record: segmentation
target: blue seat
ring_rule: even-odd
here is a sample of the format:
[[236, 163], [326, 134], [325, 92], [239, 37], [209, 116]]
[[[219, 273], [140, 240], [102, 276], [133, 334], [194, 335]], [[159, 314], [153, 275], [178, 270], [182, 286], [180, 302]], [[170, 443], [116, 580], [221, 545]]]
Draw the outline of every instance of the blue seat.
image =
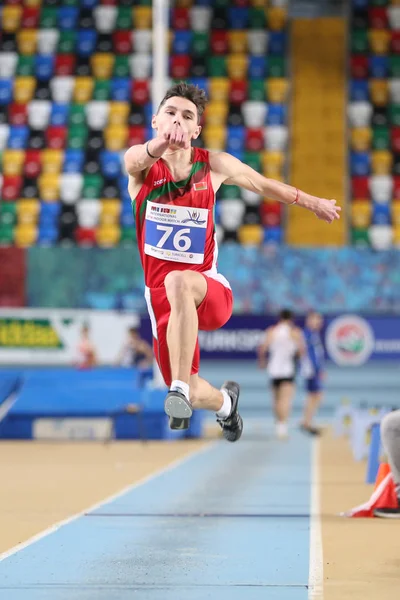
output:
[[135, 222], [131, 200], [129, 198], [129, 203], [124, 201], [122, 205], [120, 216], [120, 222], [122, 226], [134, 226]]
[[68, 124], [69, 108], [70, 105], [66, 103], [65, 104], [61, 103], [53, 103], [52, 105], [50, 119], [50, 125], [63, 126]]
[[[151, 125], [152, 118], [153, 114], [153, 107], [151, 102], [148, 103], [144, 105], [144, 111], [145, 123], [146, 127], [150, 127]], [[153, 137], [152, 134], [151, 137]]]
[[111, 80], [111, 99], [115, 101], [127, 102], [130, 100], [131, 92], [131, 80], [128, 78], [115, 78]]
[[355, 9], [361, 9], [368, 8], [369, 4], [369, 0], [352, 0], [352, 4]]
[[286, 117], [287, 109], [285, 104], [279, 104], [271, 103], [268, 105], [267, 120], [266, 118], [267, 125], [271, 126], [276, 125], [285, 125], [286, 121]]
[[180, 30], [176, 30], [174, 34], [172, 49], [173, 54], [189, 54], [191, 46], [193, 36], [192, 31]]
[[391, 225], [391, 204], [381, 204], [373, 202], [372, 207], [372, 225]]
[[227, 131], [226, 151], [230, 153], [244, 151], [245, 139], [246, 135], [246, 131], [245, 127], [241, 126], [228, 126]]
[[13, 96], [13, 81], [10, 79], [6, 79], [2, 78], [1, 80], [0, 78], [0, 105], [6, 105], [12, 102]]
[[271, 31], [269, 35], [269, 42], [268, 46], [270, 54], [280, 55], [284, 55], [286, 51], [287, 36], [285, 31]]
[[67, 30], [76, 29], [77, 25], [79, 13], [79, 9], [77, 7], [69, 6], [62, 6], [58, 9], [57, 20], [58, 28], [62, 30]]
[[120, 174], [120, 175], [118, 178], [118, 187], [120, 191], [121, 197], [125, 191], [127, 189], [129, 181], [129, 177], [128, 176], [124, 174]]
[[212, 6], [213, 2], [213, 0], [197, 0], [196, 2], [196, 6], [203, 6], [205, 7]]
[[228, 21], [230, 29], [246, 29], [248, 25], [249, 15], [249, 9], [246, 7], [230, 7], [228, 10]]
[[220, 224], [221, 210], [221, 204], [220, 202], [216, 202], [214, 206], [215, 206], [214, 213], [215, 222], [216, 224]]
[[369, 80], [357, 80], [353, 79], [350, 80], [349, 91], [350, 101], [369, 101]]
[[268, 228], [264, 228], [264, 243], [273, 244], [281, 244], [283, 240], [283, 232], [281, 227], [272, 227]]
[[266, 56], [259, 56], [249, 55], [248, 72], [248, 79], [264, 79], [267, 75], [268, 60]]
[[47, 225], [39, 225], [37, 243], [45, 245], [52, 245], [57, 243], [59, 233], [57, 225], [52, 226], [45, 224]]
[[371, 158], [369, 152], [354, 152], [354, 151], [350, 153], [350, 171], [352, 176], [367, 176], [370, 174], [371, 166]]
[[193, 85], [197, 85], [198, 87], [202, 89], [208, 94], [209, 90], [209, 83], [208, 78], [204, 77], [193, 77], [189, 79], [188, 78], [188, 83], [192, 83]]
[[104, 175], [109, 178], [117, 178], [121, 171], [121, 161], [119, 153], [107, 150], [103, 150], [100, 154], [100, 160], [101, 170]]
[[387, 56], [374, 56], [376, 55], [370, 57], [369, 64], [370, 73], [372, 77], [377, 78], [384, 78], [388, 77], [389, 69], [389, 61]]
[[242, 161], [244, 160], [244, 149], [239, 149], [241, 150], [233, 150], [229, 153], [233, 156], [239, 160]]
[[[151, 126], [151, 125], [146, 123], [147, 127], [146, 128], [146, 140], [151, 140], [154, 136], [154, 131]], [[150, 122], [151, 124], [151, 120], [150, 118]]]
[[93, 29], [82, 29], [78, 31], [76, 50], [77, 53], [82, 56], [89, 56], [95, 52], [97, 39], [97, 31]]
[[99, 4], [99, 0], [81, 0], [81, 4], [82, 8], [87, 9], [91, 9], [95, 7]]
[[83, 168], [85, 159], [84, 153], [82, 150], [66, 149], [64, 157], [64, 161], [63, 172], [68, 173], [81, 173]]
[[57, 202], [41, 202], [41, 206], [39, 218], [39, 226], [48, 227], [53, 227], [57, 225], [57, 224], [61, 209], [61, 203]]
[[42, 55], [38, 54], [40, 55], [36, 55], [35, 62], [35, 74], [36, 78], [40, 81], [47, 81], [53, 76], [54, 72], [54, 55]]
[[26, 148], [29, 135], [29, 126], [10, 126], [7, 146], [11, 149], [22, 149]]

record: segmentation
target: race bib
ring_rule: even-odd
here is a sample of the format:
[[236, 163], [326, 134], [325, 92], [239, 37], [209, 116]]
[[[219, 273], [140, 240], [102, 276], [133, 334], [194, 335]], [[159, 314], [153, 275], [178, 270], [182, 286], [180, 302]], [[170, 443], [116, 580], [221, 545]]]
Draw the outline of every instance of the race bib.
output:
[[159, 204], [147, 201], [145, 224], [146, 229], [144, 250], [147, 255], [164, 260], [196, 264], [202, 264], [204, 260], [204, 255], [208, 216], [208, 209]]

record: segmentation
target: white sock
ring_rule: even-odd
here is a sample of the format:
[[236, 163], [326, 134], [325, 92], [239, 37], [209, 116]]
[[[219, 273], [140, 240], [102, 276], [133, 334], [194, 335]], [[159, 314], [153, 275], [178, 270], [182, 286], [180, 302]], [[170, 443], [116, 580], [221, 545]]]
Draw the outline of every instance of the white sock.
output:
[[279, 422], [279, 420], [276, 424], [276, 434], [279, 439], [288, 437], [288, 426], [286, 422]]
[[179, 391], [183, 393], [188, 401], [190, 401], [189, 384], [179, 380], [173, 380], [171, 384], [169, 389], [171, 390], [169, 391]]
[[225, 389], [220, 390], [223, 396], [223, 402], [222, 406], [218, 412], [216, 413], [217, 417], [224, 419], [228, 417], [229, 417], [230, 414], [232, 409], [232, 403], [231, 399], [229, 395]]

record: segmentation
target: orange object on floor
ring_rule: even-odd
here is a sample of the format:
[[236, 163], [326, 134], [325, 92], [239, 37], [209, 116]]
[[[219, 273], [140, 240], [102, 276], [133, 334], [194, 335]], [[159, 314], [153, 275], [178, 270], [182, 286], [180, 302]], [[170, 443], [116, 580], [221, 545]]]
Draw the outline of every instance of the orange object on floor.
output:
[[395, 486], [390, 468], [387, 463], [381, 463], [376, 480], [374, 491], [369, 500], [365, 503], [354, 508], [346, 513], [342, 513], [342, 516], [354, 518], [369, 518], [374, 517], [374, 510], [378, 508], [398, 508], [398, 500], [396, 495]]

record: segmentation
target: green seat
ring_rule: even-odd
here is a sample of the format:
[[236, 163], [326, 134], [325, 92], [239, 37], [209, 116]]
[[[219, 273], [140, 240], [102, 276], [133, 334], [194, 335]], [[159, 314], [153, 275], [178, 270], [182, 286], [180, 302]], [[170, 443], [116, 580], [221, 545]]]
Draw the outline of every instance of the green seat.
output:
[[138, 0], [136, 3], [137, 5], [146, 6], [152, 6], [152, 0]]
[[0, 205], [0, 226], [14, 225], [16, 221], [16, 208], [17, 202], [2, 202]]
[[78, 125], [82, 125], [86, 123], [85, 104], [70, 104], [69, 120], [69, 124], [73, 126]]
[[390, 73], [391, 77], [400, 77], [400, 55], [393, 55], [389, 57]]
[[211, 55], [213, 56], [208, 56], [207, 61], [207, 71], [209, 77], [226, 77], [227, 75], [226, 57], [218, 55]]
[[266, 101], [266, 84], [265, 86], [266, 81], [262, 79], [254, 79], [249, 81], [248, 96], [249, 100], [254, 101]]
[[40, 18], [40, 29], [47, 28], [57, 28], [57, 14], [58, 8], [46, 6], [42, 8]]
[[116, 29], [119, 30], [132, 29], [133, 27], [132, 12], [132, 8], [128, 6], [122, 6], [118, 8], [118, 13], [116, 23]]
[[125, 55], [116, 55], [114, 64], [113, 73], [113, 77], [117, 77], [121, 78], [130, 76], [129, 60], [129, 56]]
[[261, 162], [261, 158], [260, 153], [256, 152], [246, 151], [244, 153], [243, 162], [258, 172], [261, 172], [262, 168]]
[[231, 0], [213, 0], [212, 4], [213, 6], [214, 7], [219, 9], [228, 8], [230, 5], [231, 7]]
[[79, 6], [80, 4], [80, 0], [63, 0], [63, 5], [66, 6]]
[[103, 177], [99, 174], [85, 174], [84, 177], [82, 196], [85, 199], [96, 199], [100, 198], [103, 186]]
[[76, 43], [76, 38], [77, 36], [76, 31], [62, 30], [59, 37], [57, 49], [58, 49], [58, 53], [72, 53], [75, 51]]
[[226, 199], [241, 198], [240, 189], [238, 186], [225, 185], [223, 184], [220, 189], [220, 198], [222, 199]]
[[363, 229], [360, 229], [352, 228], [351, 233], [351, 242], [353, 246], [360, 247], [369, 247], [370, 245], [369, 233], [367, 228]]
[[269, 77], [277, 78], [281, 78], [286, 76], [286, 70], [285, 57], [281, 56], [270, 56], [268, 59], [268, 71]]
[[88, 127], [84, 124], [82, 125], [71, 125], [68, 130], [68, 148], [78, 150], [85, 149], [87, 139], [88, 131]]
[[192, 54], [196, 56], [202, 56], [206, 55], [209, 49], [210, 45], [209, 32], [194, 32], [192, 43]]
[[389, 117], [391, 124], [396, 126], [400, 126], [400, 104], [391, 104], [389, 108]]
[[250, 7], [249, 12], [249, 28], [254, 29], [262, 29], [267, 27], [267, 22], [266, 13], [264, 9], [255, 7]]
[[12, 244], [14, 240], [14, 228], [12, 224], [6, 224], [0, 223], [0, 244]]
[[367, 29], [354, 29], [351, 34], [351, 51], [354, 53], [367, 53], [369, 48], [368, 33]]
[[136, 234], [136, 228], [134, 227], [122, 227], [121, 230], [121, 235], [120, 242], [123, 243], [127, 244], [131, 243], [132, 244], [136, 244], [137, 239]]
[[388, 5], [389, 4], [389, 0], [370, 0], [370, 4], [373, 6], [378, 7], [384, 7]]
[[30, 76], [34, 75], [35, 67], [35, 55], [20, 55], [18, 61], [16, 72], [16, 76]]
[[104, 80], [96, 79], [93, 91], [93, 100], [105, 101], [109, 99], [110, 95], [110, 80]]
[[385, 150], [390, 148], [390, 132], [388, 127], [384, 126], [375, 126], [373, 129], [372, 145], [374, 150]]

